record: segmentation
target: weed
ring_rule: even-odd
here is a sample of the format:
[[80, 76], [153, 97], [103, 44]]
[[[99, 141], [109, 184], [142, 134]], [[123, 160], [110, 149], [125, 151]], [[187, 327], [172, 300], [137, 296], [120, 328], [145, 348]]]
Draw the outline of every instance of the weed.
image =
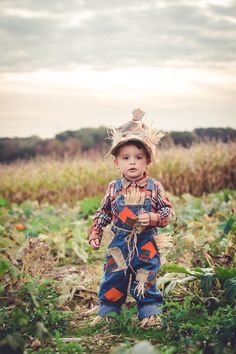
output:
[[126, 336], [130, 336], [133, 335], [133, 316], [137, 311], [135, 307], [133, 307], [129, 309], [127, 307], [123, 307], [119, 315], [115, 313], [110, 315], [110, 316], [113, 320], [111, 324], [109, 329], [112, 334], [121, 334]]
[[45, 330], [53, 334], [56, 330], [62, 333], [66, 331], [68, 321], [70, 314], [62, 312], [56, 308], [58, 295], [53, 287], [52, 283], [47, 281], [44, 283], [39, 284], [36, 279], [22, 285], [18, 291], [12, 291], [11, 295], [14, 300], [15, 305], [9, 310], [5, 312], [5, 304], [0, 309], [0, 319], [1, 331], [0, 338], [4, 337], [4, 336], [13, 332], [20, 332], [24, 335], [36, 335], [38, 331], [38, 324], [42, 322], [45, 327]]
[[79, 214], [80, 218], [84, 218], [86, 219], [91, 215], [95, 214], [95, 213], [99, 206], [101, 201], [101, 197], [97, 196], [93, 196], [95, 197], [85, 198], [79, 202], [81, 203], [78, 204], [80, 205], [80, 210]]

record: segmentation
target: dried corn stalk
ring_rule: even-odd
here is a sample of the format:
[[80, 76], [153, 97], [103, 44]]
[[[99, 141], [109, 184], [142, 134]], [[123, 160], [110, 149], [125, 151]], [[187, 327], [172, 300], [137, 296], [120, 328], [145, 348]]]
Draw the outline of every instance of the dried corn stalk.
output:
[[20, 248], [12, 262], [13, 266], [21, 267], [21, 274], [30, 274], [33, 276], [37, 276], [41, 275], [47, 271], [51, 270], [55, 264], [55, 259], [50, 253], [49, 246], [39, 238], [28, 238], [24, 246]]
[[131, 188], [129, 192], [124, 196], [124, 200], [126, 205], [143, 205], [144, 203], [145, 197], [145, 193], [140, 192], [135, 189]]
[[160, 250], [161, 255], [162, 263], [163, 264], [167, 262], [166, 258], [169, 253], [173, 247], [173, 238], [170, 234], [164, 233], [159, 233], [161, 234], [154, 235], [153, 238], [156, 244], [156, 245]]

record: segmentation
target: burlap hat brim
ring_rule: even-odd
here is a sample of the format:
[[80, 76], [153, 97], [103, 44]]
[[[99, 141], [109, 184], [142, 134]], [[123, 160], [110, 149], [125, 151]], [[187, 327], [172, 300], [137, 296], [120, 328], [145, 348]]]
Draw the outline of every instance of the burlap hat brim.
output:
[[130, 141], [137, 141], [142, 143], [146, 148], [150, 156], [150, 160], [153, 161], [155, 160], [155, 148], [154, 151], [143, 137], [132, 134], [129, 134], [124, 137], [120, 138], [119, 142], [116, 143], [112, 145], [109, 151], [105, 156], [105, 159], [112, 155], [115, 156], [116, 153], [118, 148], [124, 144]]

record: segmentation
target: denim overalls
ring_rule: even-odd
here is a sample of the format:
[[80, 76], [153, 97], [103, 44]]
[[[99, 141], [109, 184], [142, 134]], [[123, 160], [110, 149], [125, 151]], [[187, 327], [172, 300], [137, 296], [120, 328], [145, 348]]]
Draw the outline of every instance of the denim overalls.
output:
[[[112, 312], [120, 313], [121, 305], [125, 303], [129, 285], [131, 294], [135, 299], [138, 306], [138, 318], [141, 320], [152, 315], [157, 315], [161, 312], [160, 307], [163, 303], [163, 298], [155, 283], [157, 271], [160, 269], [160, 256], [158, 248], [153, 237], [157, 232], [157, 227], [149, 227], [140, 232], [140, 230], [132, 234], [135, 227], [130, 225], [129, 216], [133, 214], [137, 216], [140, 211], [151, 212], [151, 197], [146, 193], [143, 205], [127, 205], [125, 202], [125, 196], [119, 193], [122, 188], [122, 183], [120, 177], [115, 184], [115, 198], [112, 203], [112, 213], [117, 216], [116, 220], [111, 229], [114, 234], [114, 237], [108, 248], [106, 255], [106, 262], [104, 265], [104, 275], [101, 283], [99, 293], [100, 307], [98, 315], [105, 316]], [[150, 195], [154, 187], [154, 180], [149, 177], [147, 181], [147, 186], [146, 188]], [[124, 215], [128, 216], [124, 222]]]

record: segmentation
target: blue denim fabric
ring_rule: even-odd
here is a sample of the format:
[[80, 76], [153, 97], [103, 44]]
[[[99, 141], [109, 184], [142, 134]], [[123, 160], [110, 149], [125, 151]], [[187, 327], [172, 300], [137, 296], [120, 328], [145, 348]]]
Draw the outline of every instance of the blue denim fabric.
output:
[[138, 313], [138, 317], [140, 321], [141, 320], [145, 318], [145, 317], [149, 317], [153, 315], [160, 315], [162, 313], [161, 306], [159, 306], [156, 304], [152, 304], [144, 306], [143, 306], [139, 309]]
[[[130, 281], [130, 292], [136, 301], [138, 308], [138, 314], [139, 320], [160, 313], [160, 307], [163, 303], [163, 298], [160, 290], [156, 287], [155, 280], [156, 275], [160, 267], [160, 256], [159, 251], [152, 236], [157, 234], [157, 227], [151, 227], [138, 234], [137, 241], [137, 249], [130, 263], [127, 262], [129, 254], [127, 238], [133, 228], [124, 223], [118, 217], [112, 229], [115, 235], [107, 250], [118, 249], [121, 253], [127, 265], [127, 269], [120, 270], [111, 255], [107, 251], [106, 258], [106, 262], [104, 265], [104, 274], [102, 279], [98, 296], [100, 301], [100, 307], [98, 315], [102, 316], [106, 316], [111, 312], [119, 313], [121, 307], [126, 301], [129, 283]], [[151, 198], [147, 196], [146, 197], [143, 205], [128, 205], [129, 209], [137, 215], [141, 209], [148, 212], [151, 212]], [[145, 284], [145, 291], [142, 295], [136, 290], [139, 283], [136, 279], [137, 274], [141, 269], [149, 275]], [[115, 199], [113, 207], [117, 216], [125, 207], [124, 197], [121, 193]], [[148, 178], [147, 190], [151, 191], [154, 187], [154, 182], [152, 178]], [[120, 178], [116, 182], [116, 192], [119, 192], [122, 186]], [[146, 249], [147, 245], [151, 249], [151, 253]], [[107, 295], [112, 292], [112, 297]]]
[[99, 316], [104, 317], [105, 317], [112, 313], [120, 313], [121, 309], [120, 307], [107, 305], [105, 304], [104, 304], [100, 306], [98, 313]]

